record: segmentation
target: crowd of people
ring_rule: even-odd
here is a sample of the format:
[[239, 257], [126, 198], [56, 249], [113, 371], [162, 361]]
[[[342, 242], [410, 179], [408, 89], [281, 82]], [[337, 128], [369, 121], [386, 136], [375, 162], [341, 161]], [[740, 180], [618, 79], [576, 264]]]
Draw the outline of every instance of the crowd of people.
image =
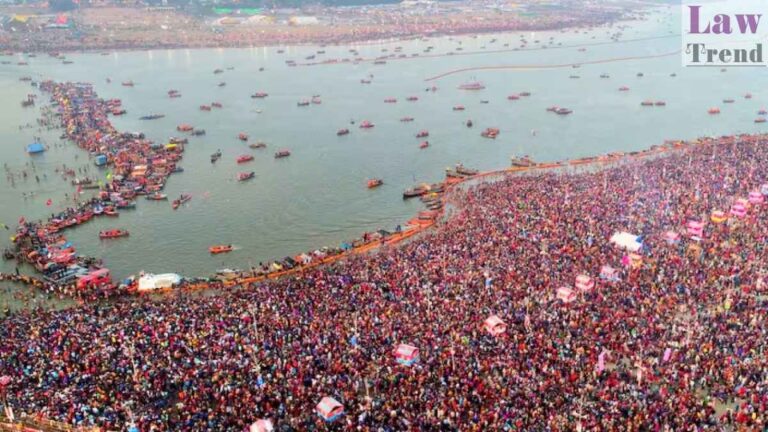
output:
[[[446, 34], [452, 35], [515, 31], [540, 31], [572, 27], [584, 27], [604, 24], [624, 17], [631, 18], [641, 15], [626, 6], [565, 2], [558, 8], [530, 4], [527, 11], [494, 9], [468, 2], [436, 5], [380, 5], [365, 7], [324, 7], [302, 10], [279, 10], [252, 17], [234, 10], [227, 16], [206, 16], [168, 8], [151, 9], [134, 7], [85, 7], [67, 14], [69, 26], [50, 28], [47, 16], [34, 17], [11, 31], [0, 31], [0, 46], [7, 50], [22, 52], [34, 52], [128, 49], [156, 49], [264, 46], [268, 45], [323, 44], [348, 43], [397, 38], [408, 38]], [[310, 25], [293, 25], [296, 15], [317, 18]]]
[[[141, 431], [243, 430], [258, 419], [270, 419], [279, 431], [346, 430], [352, 431], [631, 430], [763, 430], [768, 423], [768, 379], [765, 264], [768, 215], [764, 208], [768, 134], [704, 139], [656, 158], [628, 159], [605, 169], [503, 176], [448, 193], [453, 210], [437, 228], [402, 245], [235, 290], [202, 296], [180, 291], [163, 299], [127, 298], [59, 311], [18, 312], [0, 321], [0, 376], [10, 377], [5, 396], [14, 410], [37, 413], [53, 420], [120, 430], [134, 425]], [[341, 403], [345, 413], [329, 424], [316, 413], [316, 405], [327, 395]], [[421, 355], [411, 367], [397, 362], [393, 351], [402, 343], [416, 347]], [[483, 323], [494, 315], [507, 325], [490, 333]], [[620, 246], [610, 240], [617, 233], [632, 233], [633, 240]]]

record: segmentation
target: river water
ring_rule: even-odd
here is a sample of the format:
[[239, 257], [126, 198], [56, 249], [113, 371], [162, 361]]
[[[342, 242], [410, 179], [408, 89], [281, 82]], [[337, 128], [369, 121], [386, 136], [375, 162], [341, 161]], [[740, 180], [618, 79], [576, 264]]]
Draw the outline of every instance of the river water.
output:
[[[21, 108], [19, 102], [34, 90], [18, 77], [92, 82], [102, 98], [121, 98], [128, 114], [113, 119], [120, 130], [141, 131], [158, 143], [176, 134], [176, 124], [189, 123], [208, 132], [204, 137], [191, 137], [181, 164], [185, 172], [171, 176], [166, 191], [170, 197], [191, 192], [193, 201], [175, 212], [168, 203], [139, 200], [136, 211], [123, 211], [118, 219], [102, 218], [66, 233], [80, 253], [102, 257], [117, 278], [140, 272], [177, 272], [190, 276], [207, 275], [222, 267], [239, 268], [358, 237], [365, 231], [394, 228], [423, 208], [417, 200], [403, 201], [402, 190], [416, 183], [441, 180], [445, 168], [459, 162], [482, 170], [508, 166], [510, 155], [528, 154], [536, 160], [546, 161], [646, 148], [669, 139], [685, 139], [705, 135], [763, 131], [765, 126], [752, 122], [768, 96], [761, 69], [736, 67], [724, 73], [714, 68], [684, 69], [678, 55], [558, 68], [507, 69], [461, 72], [428, 82], [424, 79], [460, 68], [505, 65], [553, 65], [659, 55], [679, 50], [679, 16], [674, 8], [657, 10], [645, 21], [628, 23], [620, 43], [607, 43], [617, 27], [578, 32], [544, 32], [524, 35], [531, 47], [554, 42], [545, 49], [483, 53], [519, 45], [521, 35], [514, 33], [319, 48], [310, 46], [274, 48], [147, 51], [67, 55], [70, 65], [42, 54], [36, 58], [2, 57], [14, 63], [0, 66], [0, 157], [11, 172], [29, 171], [27, 179], [0, 178], [0, 221], [14, 228], [19, 217], [38, 218], [66, 205], [64, 194], [75, 190], [54, 171], [63, 164], [88, 169], [91, 177], [105, 176], [77, 146], [58, 140], [60, 132], [18, 128], [37, 119], [38, 108]], [[382, 66], [370, 62], [288, 67], [285, 60], [301, 61], [321, 49], [326, 51], [318, 59], [349, 57], [350, 47], [367, 59], [392, 52], [399, 45], [407, 56], [434, 45], [433, 55], [454, 52], [460, 55], [392, 60]], [[52, 148], [42, 155], [30, 157], [23, 149], [38, 134]], [[127, 228], [131, 235], [126, 239], [100, 242], [97, 232], [111, 228]], [[269, 146], [264, 150], [252, 150], [236, 138], [241, 131]], [[233, 243], [238, 249], [226, 255], [210, 256], [209, 245]], [[457, 86], [476, 77], [487, 89], [475, 92], [459, 90]], [[256, 171], [256, 179], [243, 184], [233, 180], [239, 171]], [[495, 141], [480, 137], [483, 128], [496, 126], [502, 132]], [[415, 133], [427, 128], [431, 147], [421, 150]], [[551, 105], [568, 106], [574, 113], [560, 117], [545, 110]], [[323, 104], [298, 108], [297, 101], [319, 94]], [[239, 154], [254, 154], [255, 161], [239, 167], [234, 161]], [[219, 100], [225, 107], [204, 113], [198, 106]], [[667, 107], [640, 107], [641, 100], [666, 100]], [[369, 119], [376, 127], [365, 131], [349, 122]], [[290, 158], [275, 160], [272, 154], [283, 147], [292, 150]], [[370, 191], [364, 183], [375, 176], [386, 184]], [[508, 102], [507, 95], [529, 90], [533, 96]], [[165, 119], [141, 122], [139, 116], [163, 112]], [[214, 166], [208, 157], [219, 148], [224, 155]], [[165, 93], [177, 88], [184, 96], [171, 100]], [[256, 90], [270, 93], [266, 99], [249, 98]], [[721, 106], [720, 116], [707, 115], [709, 106]], [[350, 135], [337, 137], [337, 129], [349, 127]], [[14, 271], [12, 263], [4, 262], [0, 271]], [[411, 124], [398, 121], [404, 115], [416, 118]], [[399, 99], [394, 105], [383, 102], [388, 96]], [[735, 98], [735, 104], [722, 105], [723, 98]], [[415, 103], [404, 100], [410, 94], [420, 97]], [[471, 130], [463, 125], [468, 118], [476, 124]], [[632, 88], [627, 93], [616, 90], [623, 84]], [[452, 111], [453, 106], [462, 104], [466, 111]], [[359, 83], [372, 74], [372, 84]], [[749, 100], [742, 98], [747, 91], [755, 96]], [[135, 87], [119, 85], [131, 79]], [[29, 66], [15, 65], [23, 59]], [[434, 85], [437, 92], [424, 91]]]

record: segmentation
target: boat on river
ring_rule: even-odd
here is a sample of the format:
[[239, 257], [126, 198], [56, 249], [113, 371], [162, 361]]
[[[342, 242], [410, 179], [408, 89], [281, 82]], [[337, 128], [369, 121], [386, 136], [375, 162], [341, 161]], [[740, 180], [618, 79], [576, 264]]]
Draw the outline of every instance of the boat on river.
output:
[[157, 192], [152, 194], [146, 195], [146, 199], [154, 201], [167, 200], [167, 195], [159, 192]]
[[231, 245], [215, 245], [210, 247], [209, 248], [209, 252], [212, 254], [218, 254], [230, 252], [235, 248]]
[[254, 178], [255, 176], [255, 172], [251, 171], [252, 172], [244, 172], [238, 173], [237, 178], [237, 180], [241, 182], [249, 180]]
[[186, 194], [184, 193], [180, 195], [180, 197], [172, 202], [172, 207], [175, 211], [177, 209], [183, 204], [190, 201], [192, 197], [190, 194]]
[[115, 229], [110, 230], [99, 231], [99, 239], [111, 239], [130, 236], [128, 230]]
[[473, 90], [473, 91], [486, 89], [485, 88], [484, 84], [478, 81], [470, 81], [459, 85], [458, 89], [463, 90]]
[[210, 159], [211, 163], [215, 163], [216, 162], [220, 159], [222, 155], [221, 151], [214, 152], [216, 153], [211, 154]]

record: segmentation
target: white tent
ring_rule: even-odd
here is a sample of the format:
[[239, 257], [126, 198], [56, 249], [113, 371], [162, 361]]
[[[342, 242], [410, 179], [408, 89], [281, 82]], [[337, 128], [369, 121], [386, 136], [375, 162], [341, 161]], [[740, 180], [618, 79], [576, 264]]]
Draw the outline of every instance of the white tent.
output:
[[274, 431], [274, 427], [271, 421], [267, 419], [261, 419], [252, 424], [249, 429], [249, 432], [270, 432]]
[[638, 251], [642, 247], [642, 243], [638, 242], [638, 236], [627, 232], [617, 232], [610, 237], [610, 242], [615, 244], [620, 247], [628, 250], [634, 252]]

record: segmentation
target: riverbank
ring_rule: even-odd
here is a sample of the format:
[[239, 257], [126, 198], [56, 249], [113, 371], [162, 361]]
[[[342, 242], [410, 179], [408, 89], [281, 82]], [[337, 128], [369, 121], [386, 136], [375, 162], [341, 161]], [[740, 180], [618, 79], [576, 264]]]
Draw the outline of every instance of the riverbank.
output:
[[[507, 10], [492, 11], [470, 2], [453, 2], [435, 8], [394, 5], [342, 8], [326, 8], [308, 11], [281, 11], [258, 20], [236, 16], [228, 22], [220, 16], [212, 17], [170, 9], [115, 8], [111, 7], [85, 8], [64, 14], [68, 26], [51, 28], [47, 19], [52, 19], [41, 10], [12, 8], [0, 9], [0, 15], [5, 14], [10, 18], [8, 31], [0, 34], [0, 43], [6, 51], [46, 52], [165, 49], [176, 48], [238, 48], [283, 45], [316, 44], [347, 44], [396, 39], [400, 40], [445, 35], [464, 35], [514, 31], [579, 30], [627, 19], [643, 18], [642, 5], [637, 3], [596, 4], [580, 5], [565, 3], [559, 8], [540, 8], [534, 3]], [[312, 14], [312, 24], [295, 25], [295, 15]], [[13, 24], [17, 16], [24, 16], [26, 21]]]

